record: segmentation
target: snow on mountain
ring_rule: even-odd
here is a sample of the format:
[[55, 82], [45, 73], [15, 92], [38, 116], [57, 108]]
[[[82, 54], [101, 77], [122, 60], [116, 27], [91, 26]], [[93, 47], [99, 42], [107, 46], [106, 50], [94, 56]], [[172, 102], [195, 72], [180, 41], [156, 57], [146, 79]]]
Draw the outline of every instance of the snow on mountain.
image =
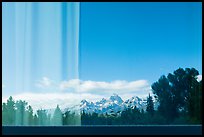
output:
[[80, 104], [80, 110], [85, 112], [86, 113], [94, 113], [105, 114], [110, 114], [115, 113], [113, 114], [119, 113], [127, 108], [134, 108], [135, 106], [141, 110], [142, 109], [146, 110], [145, 109], [145, 100], [143, 100], [140, 98], [136, 96], [129, 99], [125, 101], [123, 101], [121, 97], [116, 94], [114, 94], [107, 99], [104, 98], [99, 101], [95, 102], [96, 103], [90, 102], [89, 102], [86, 100], [82, 100]]
[[[131, 97], [131, 98], [124, 101], [123, 100], [119, 95], [115, 94], [114, 94], [108, 98], [103, 98], [100, 100], [96, 102], [94, 102], [88, 101], [84, 99], [81, 101], [79, 105], [75, 105], [71, 107], [69, 107], [61, 108], [62, 113], [64, 113], [68, 111], [73, 112], [79, 114], [84, 111], [86, 113], [93, 114], [91, 113], [106, 114], [118, 114], [128, 108], [133, 108], [135, 107], [142, 111], [142, 108], [145, 112], [146, 108], [146, 99], [142, 99], [136, 96]], [[47, 109], [46, 112], [52, 116], [53, 116], [55, 109], [56, 108], [51, 108], [53, 109]], [[159, 102], [155, 102], [155, 108], [156, 110], [159, 104], [157, 103]]]
[[94, 111], [95, 109], [95, 104], [92, 102], [88, 102], [88, 101], [84, 99], [84, 101], [83, 99], [80, 103], [79, 109], [82, 111], [86, 112], [87, 113], [92, 113], [96, 111]]
[[113, 101], [114, 103], [119, 104], [123, 103], [123, 100], [121, 99], [122, 98], [117, 95], [118, 94], [113, 94], [110, 98], [109, 100]]
[[142, 100], [142, 99], [136, 96], [133, 97], [129, 99], [124, 102], [126, 106], [126, 107], [130, 108], [134, 108], [135, 106], [141, 110], [141, 109], [145, 110], [146, 108], [146, 100]]

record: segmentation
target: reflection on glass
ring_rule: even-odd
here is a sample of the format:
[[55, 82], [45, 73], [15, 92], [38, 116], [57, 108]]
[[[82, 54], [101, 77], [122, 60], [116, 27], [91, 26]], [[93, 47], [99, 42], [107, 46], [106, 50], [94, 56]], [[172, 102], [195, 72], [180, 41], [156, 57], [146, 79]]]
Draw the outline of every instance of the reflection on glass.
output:
[[[70, 95], [77, 95], [80, 99], [80, 94], [72, 91], [66, 91], [70, 94], [61, 98], [56, 95], [56, 93], [63, 95], [65, 91], [63, 88], [63, 82], [73, 79], [78, 79], [78, 52], [79, 30], [79, 3], [21, 3], [15, 2], [17, 3], [3, 3], [3, 74], [3, 78], [6, 85], [3, 89], [3, 95], [8, 99], [7, 103], [4, 99], [3, 110], [3, 125], [61, 125], [71, 119], [69, 124], [74, 125], [80, 125], [80, 114], [78, 108], [70, 112], [65, 110], [65, 107], [69, 107], [71, 105], [76, 105], [81, 102], [75, 98], [70, 98], [66, 100]], [[11, 95], [15, 95], [15, 98], [9, 97]], [[76, 116], [72, 116], [75, 112]]]
[[19, 3], [3, 3], [3, 37], [3, 61], [3, 66], [2, 89], [3, 93], [2, 102], [2, 125], [27, 126], [41, 126], [92, 125], [177, 125], [202, 124], [202, 89], [201, 50], [202, 46], [201, 31], [201, 4], [196, 3], [95, 3], [63, 2], [55, 3], [49, 2], [41, 3], [37, 2]]

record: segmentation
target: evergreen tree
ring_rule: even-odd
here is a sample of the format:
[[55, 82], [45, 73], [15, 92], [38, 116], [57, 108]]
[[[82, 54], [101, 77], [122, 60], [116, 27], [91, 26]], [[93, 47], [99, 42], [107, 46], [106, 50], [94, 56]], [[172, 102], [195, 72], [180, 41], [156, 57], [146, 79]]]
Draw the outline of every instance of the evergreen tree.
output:
[[87, 115], [84, 110], [83, 110], [81, 114], [81, 124], [83, 125], [87, 125], [88, 121], [87, 120]]
[[52, 120], [52, 124], [56, 126], [58, 126], [62, 125], [63, 122], [62, 119], [63, 121], [62, 117], [62, 113], [59, 107], [59, 106], [58, 104], [54, 112], [54, 114]]
[[157, 99], [159, 103], [158, 110], [161, 115], [166, 118], [167, 121], [166, 122], [168, 123], [172, 121], [175, 117], [176, 109], [174, 107], [171, 90], [171, 85], [170, 87], [169, 81], [166, 77], [166, 76], [162, 75], [164, 76], [161, 76], [157, 82], [153, 83], [151, 87], [153, 91], [154, 95], [155, 93], [155, 98]]
[[8, 121], [9, 123], [8, 114], [7, 104], [5, 103], [3, 103], [2, 108], [2, 125], [9, 125]]
[[142, 124], [143, 122], [143, 117], [142, 119], [143, 115], [142, 117], [140, 110], [135, 106], [132, 110], [132, 119], [131, 117], [132, 121], [132, 124]]
[[46, 110], [40, 109], [41, 110], [37, 110], [38, 121], [38, 125], [42, 126], [47, 125], [48, 125], [47, 122], [48, 117], [47, 119], [47, 114]]
[[51, 114], [47, 114], [46, 125], [51, 125]]
[[11, 95], [9, 98], [10, 99], [8, 99], [6, 104], [3, 104], [3, 110], [4, 112], [2, 116], [4, 117], [2, 118], [6, 120], [3, 120], [6, 125], [15, 125], [15, 113], [16, 115], [15, 108], [15, 103]]
[[202, 124], [202, 81], [198, 82], [195, 82], [191, 92], [190, 93], [188, 101], [188, 111], [187, 111], [190, 118], [190, 122], [194, 124]]
[[63, 121], [63, 125], [72, 125], [73, 124], [72, 120], [73, 122], [70, 111], [66, 111], [63, 115], [62, 113]]
[[193, 68], [186, 68], [185, 70], [181, 68], [180, 68], [173, 72], [173, 74], [168, 74], [168, 79], [170, 83], [171, 87], [171, 91], [174, 102], [174, 106], [177, 110], [182, 109], [185, 111], [187, 111], [187, 105], [189, 101], [191, 92], [195, 92], [196, 89], [195, 88], [197, 87], [198, 83], [196, 79], [196, 76], [199, 74], [197, 70]]
[[28, 108], [27, 113], [28, 111], [28, 124], [30, 125], [34, 125], [33, 109], [32, 108], [29, 104]]
[[38, 117], [36, 113], [33, 118], [33, 125], [39, 125], [38, 121]]
[[149, 96], [147, 98], [147, 103], [146, 112], [150, 114], [152, 116], [154, 113], [154, 103], [152, 97], [152, 95], [151, 97], [149, 93]]
[[25, 125], [26, 115], [26, 107], [28, 103], [24, 101], [20, 100], [16, 102], [16, 114], [15, 118], [16, 122], [16, 125]]
[[198, 71], [194, 68], [186, 68], [185, 70], [181, 68], [179, 68], [173, 72], [173, 74], [169, 73], [167, 77], [163, 76], [156, 82], [152, 84], [152, 90], [159, 102], [158, 111], [166, 118], [168, 123], [176, 118], [178, 118], [181, 113], [188, 113], [190, 117], [194, 117], [194, 114], [195, 110], [200, 110], [197, 106], [200, 95], [198, 86], [197, 75], [199, 75]]

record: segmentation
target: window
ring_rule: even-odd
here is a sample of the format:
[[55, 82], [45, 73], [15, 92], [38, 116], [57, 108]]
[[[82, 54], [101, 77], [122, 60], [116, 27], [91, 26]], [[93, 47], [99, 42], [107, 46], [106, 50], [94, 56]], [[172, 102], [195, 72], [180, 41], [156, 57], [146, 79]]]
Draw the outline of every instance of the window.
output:
[[198, 126], [202, 124], [202, 64], [201, 13], [201, 3], [110, 3], [58, 2], [54, 3], [50, 2], [28, 2], [24, 3], [12, 2], [2, 2], [3, 21], [2, 72], [3, 73], [2, 82], [2, 124], [5, 128], [7, 126], [48, 127], [58, 126], [61, 128], [69, 126], [79, 128], [85, 126], [106, 126], [103, 128], [118, 126], [159, 126], [164, 127], [167, 125], [194, 125]]

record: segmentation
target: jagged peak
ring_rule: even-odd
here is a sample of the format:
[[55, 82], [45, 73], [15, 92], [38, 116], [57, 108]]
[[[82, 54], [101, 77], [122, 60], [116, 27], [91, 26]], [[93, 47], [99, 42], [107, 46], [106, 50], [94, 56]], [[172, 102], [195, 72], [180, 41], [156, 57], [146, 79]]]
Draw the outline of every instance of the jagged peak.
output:
[[137, 96], [134, 96], [130, 98], [124, 102], [121, 97], [117, 94], [113, 93], [109, 98], [103, 98], [100, 100], [93, 103], [94, 102], [90, 102], [84, 99], [84, 100], [81, 101], [84, 102], [82, 108], [80, 108], [81, 112], [83, 110], [87, 113], [91, 113], [95, 112], [100, 113], [111, 113], [110, 110], [113, 110], [115, 114], [115, 112], [121, 111], [127, 108], [132, 108], [136, 107], [140, 108], [144, 106], [142, 100], [142, 99]]
[[142, 101], [142, 99], [137, 96], [133, 96], [131, 99], [133, 100]]
[[123, 102], [122, 98], [118, 95], [114, 93], [112, 96], [110, 96], [109, 100], [114, 101], [119, 101], [117, 102], [121, 103]]
[[86, 104], [90, 104], [90, 102], [85, 99], [81, 100], [80, 104], [82, 105]]

